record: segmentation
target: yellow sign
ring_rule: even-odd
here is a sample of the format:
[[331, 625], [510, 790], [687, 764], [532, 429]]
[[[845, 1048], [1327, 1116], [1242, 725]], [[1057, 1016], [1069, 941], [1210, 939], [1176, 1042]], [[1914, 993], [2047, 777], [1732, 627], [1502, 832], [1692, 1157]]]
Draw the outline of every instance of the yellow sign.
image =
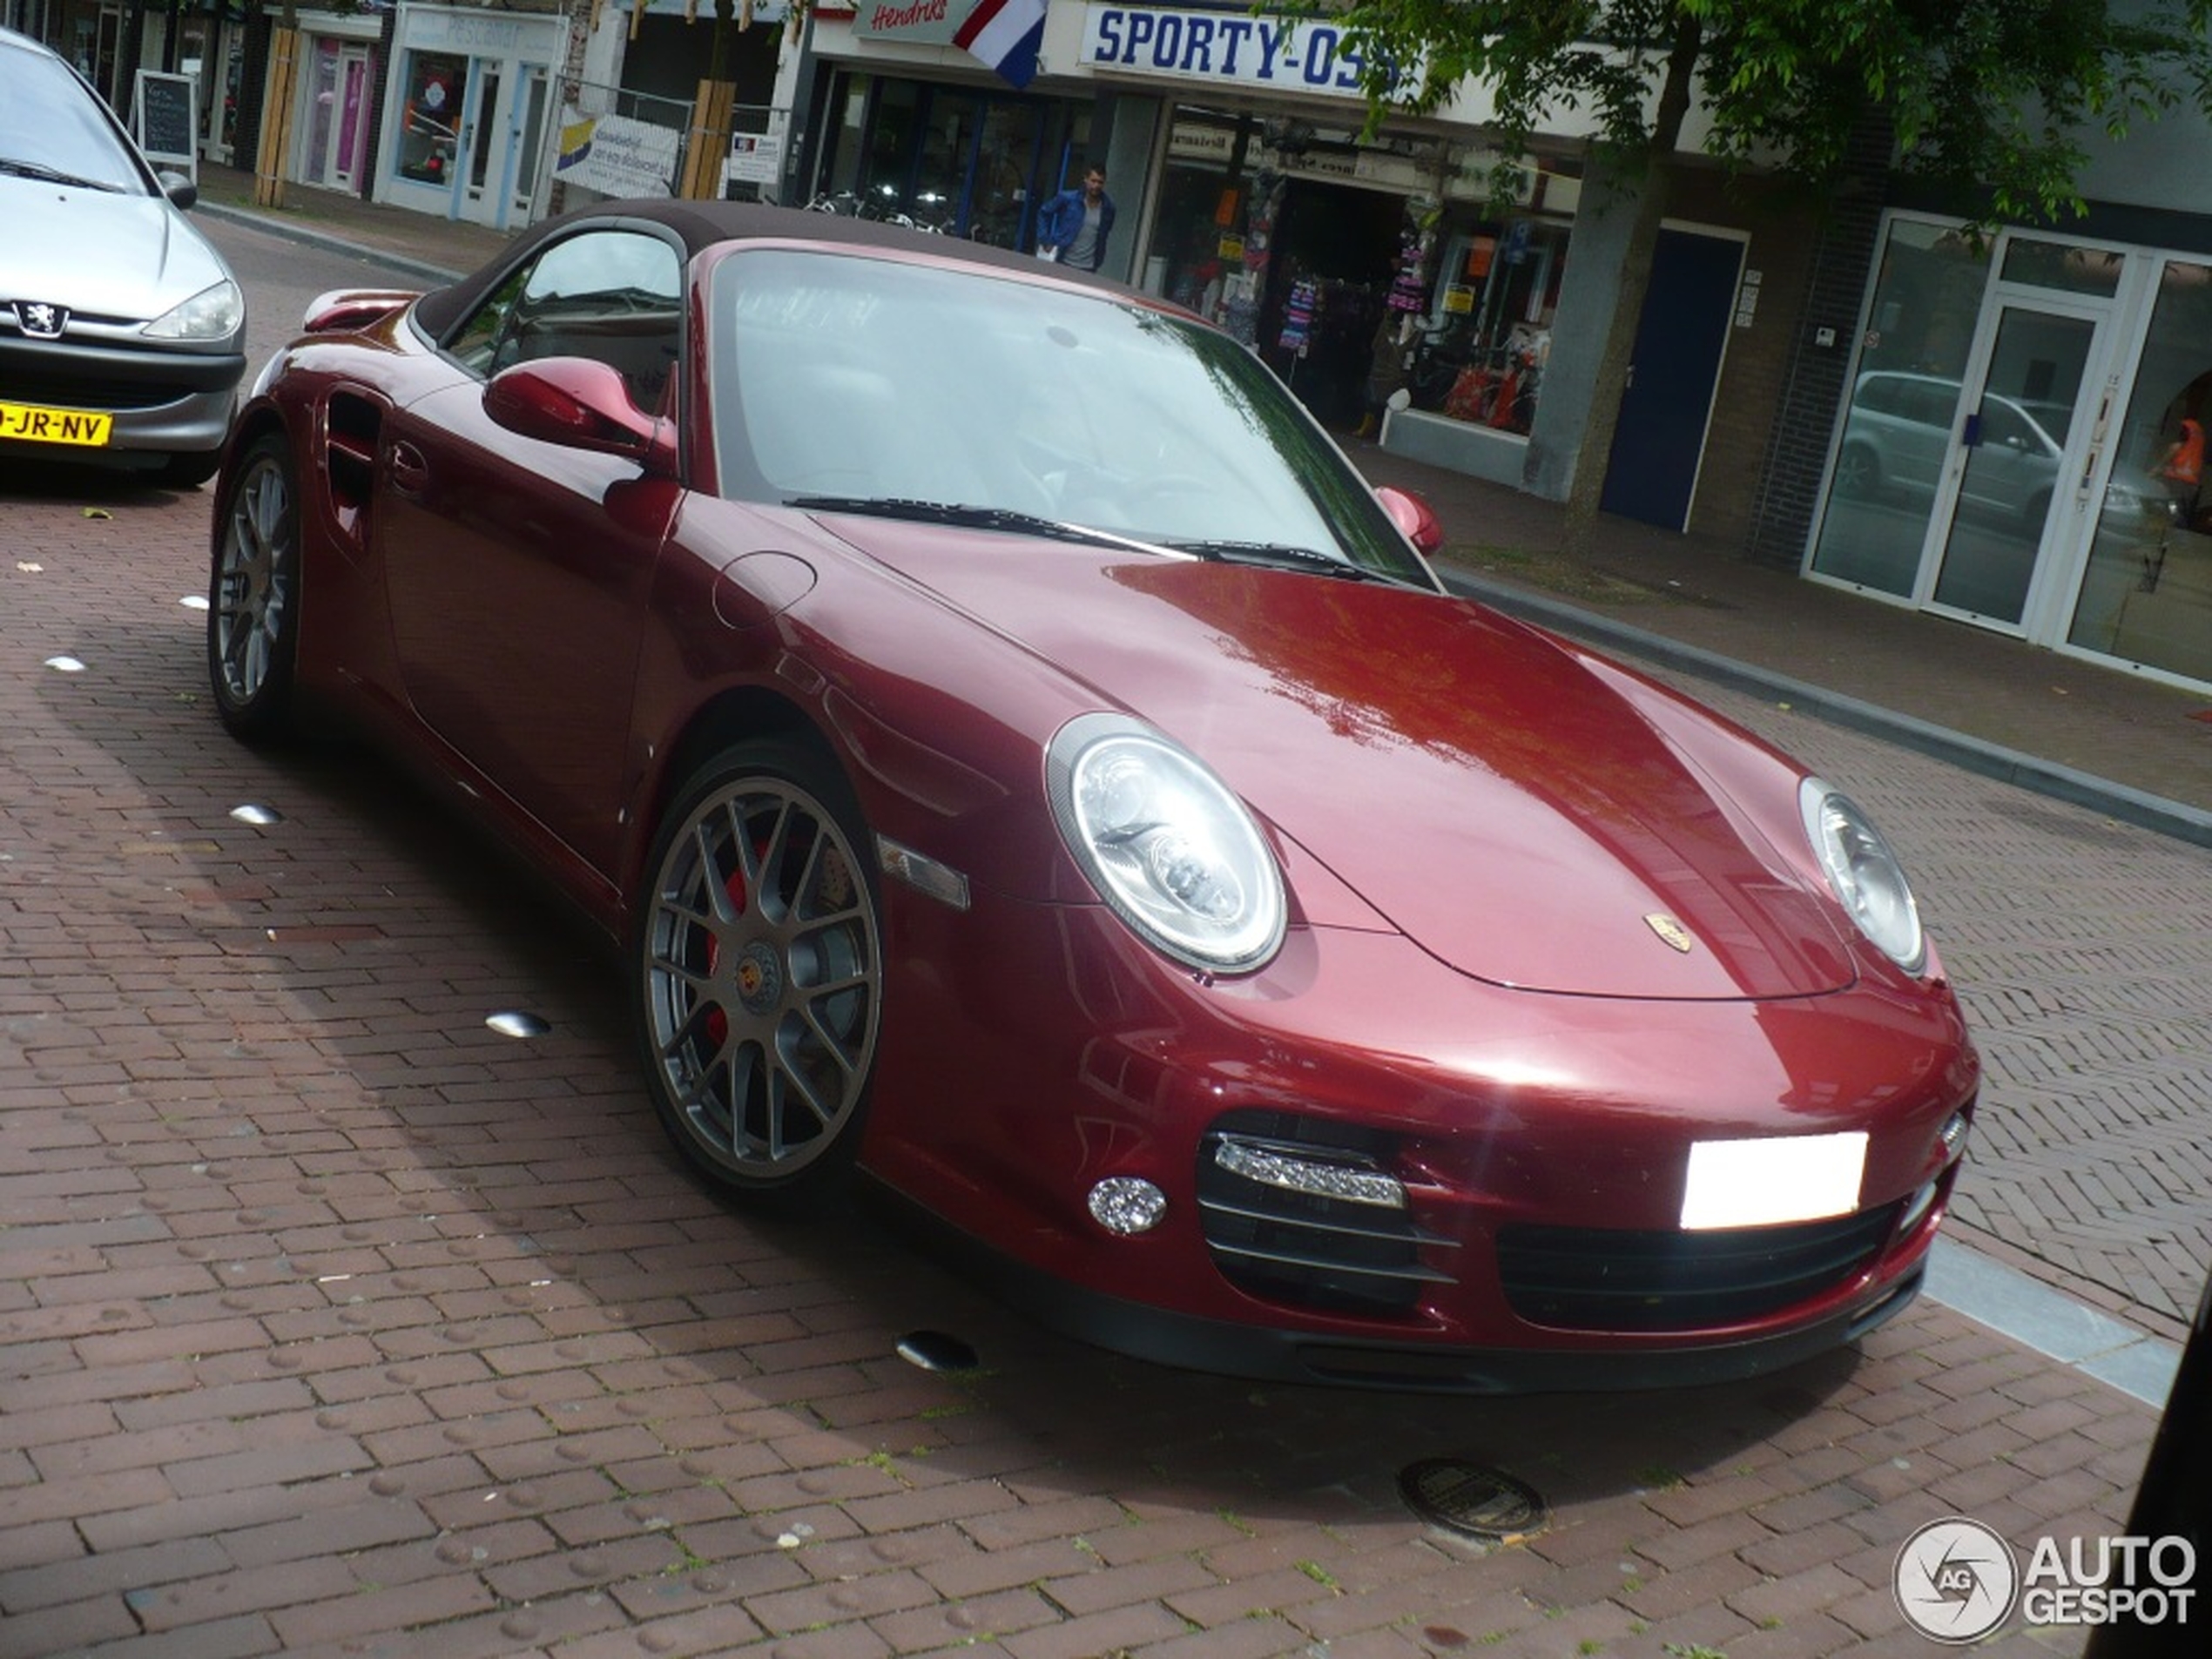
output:
[[63, 410], [0, 401], [0, 440], [53, 443], [82, 446], [105, 446], [109, 441], [112, 421], [111, 414]]
[[1474, 292], [1471, 287], [1454, 285], [1447, 287], [1444, 296], [1442, 308], [1447, 313], [1464, 314], [1473, 312], [1474, 302]]

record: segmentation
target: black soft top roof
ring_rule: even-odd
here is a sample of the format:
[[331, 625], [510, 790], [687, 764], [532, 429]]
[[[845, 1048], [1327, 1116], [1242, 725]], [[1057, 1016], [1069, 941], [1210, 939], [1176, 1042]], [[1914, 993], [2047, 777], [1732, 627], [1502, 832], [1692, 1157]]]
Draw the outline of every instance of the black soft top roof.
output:
[[675, 235], [684, 246], [686, 263], [700, 252], [722, 243], [757, 239], [805, 239], [834, 246], [894, 248], [987, 266], [1039, 273], [1039, 263], [1030, 256], [947, 235], [931, 233], [888, 223], [755, 203], [642, 199], [606, 202], [548, 219], [522, 232], [491, 263], [453, 285], [426, 293], [417, 303], [415, 314], [421, 326], [440, 341], [509, 273], [545, 244], [587, 226], [651, 227]]

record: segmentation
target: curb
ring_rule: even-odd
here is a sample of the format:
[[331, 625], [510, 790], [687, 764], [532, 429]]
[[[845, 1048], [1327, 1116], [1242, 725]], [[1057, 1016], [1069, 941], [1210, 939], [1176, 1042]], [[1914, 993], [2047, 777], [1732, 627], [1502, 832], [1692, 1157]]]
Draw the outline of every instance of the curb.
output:
[[429, 261], [303, 226], [294, 226], [260, 211], [202, 199], [197, 201], [191, 211], [218, 220], [260, 231], [286, 240], [331, 253], [353, 255], [440, 285], [457, 281], [467, 273]]
[[1973, 772], [2097, 812], [2107, 817], [2200, 846], [2212, 847], [2212, 812], [2117, 783], [1671, 639], [1566, 604], [1439, 566], [1437, 570], [1449, 589], [1524, 621], [1737, 690], [1772, 698], [1838, 725], [1869, 734]]

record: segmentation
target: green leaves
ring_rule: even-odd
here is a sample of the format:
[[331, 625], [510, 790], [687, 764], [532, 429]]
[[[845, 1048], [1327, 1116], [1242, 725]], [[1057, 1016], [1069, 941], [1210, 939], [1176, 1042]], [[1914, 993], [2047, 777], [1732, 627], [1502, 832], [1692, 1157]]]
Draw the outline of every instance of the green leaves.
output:
[[[2082, 209], [2075, 184], [2093, 145], [2180, 107], [2212, 104], [2212, 0], [2171, 0], [2122, 10], [2102, 0], [1352, 0], [1330, 12], [1377, 69], [1367, 92], [1376, 118], [1389, 107], [1431, 113], [1472, 93], [1517, 161], [1536, 133], [1594, 127], [1597, 146], [1626, 169], [1693, 143], [1732, 166], [1784, 172], [1817, 189], [1833, 182], [1870, 112], [1889, 123], [1899, 169], [1930, 180], [1975, 219], [2064, 218]], [[1414, 91], [1392, 95], [1384, 81], [1390, 64], [1419, 65]]]

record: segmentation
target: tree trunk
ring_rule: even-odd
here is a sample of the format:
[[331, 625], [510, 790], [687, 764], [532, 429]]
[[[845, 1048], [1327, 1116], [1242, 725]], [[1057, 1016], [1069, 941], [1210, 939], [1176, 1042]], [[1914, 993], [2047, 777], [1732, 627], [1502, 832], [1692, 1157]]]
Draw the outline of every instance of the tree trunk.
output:
[[261, 207], [282, 208], [283, 204], [298, 84], [298, 31], [286, 25], [273, 31], [255, 170], [255, 203]]
[[1598, 515], [1619, 417], [1672, 179], [1675, 153], [1689, 104], [1693, 78], [1702, 44], [1702, 29], [1695, 17], [1680, 18], [1647, 152], [1642, 160], [1635, 215], [1624, 251], [1615, 298], [1591, 393], [1589, 418], [1578, 451], [1562, 527], [1563, 548], [1573, 555], [1587, 548]]
[[736, 89], [733, 82], [705, 80], [698, 82], [684, 165], [680, 194], [685, 199], [703, 200], [718, 199], [722, 195], [724, 165], [730, 152]]

